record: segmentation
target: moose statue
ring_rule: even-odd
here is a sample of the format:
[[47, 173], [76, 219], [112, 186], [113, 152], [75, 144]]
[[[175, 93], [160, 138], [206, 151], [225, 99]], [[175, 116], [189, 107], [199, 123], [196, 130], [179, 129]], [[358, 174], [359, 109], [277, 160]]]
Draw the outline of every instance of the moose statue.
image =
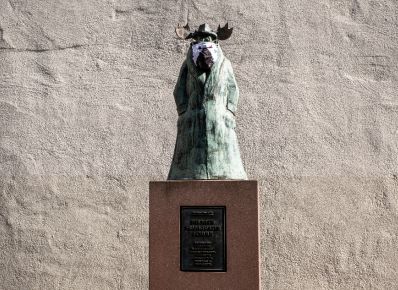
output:
[[174, 96], [178, 114], [177, 126], [178, 130], [173, 159], [168, 177], [169, 180], [191, 179], [247, 179], [240, 155], [237, 137], [235, 131], [235, 115], [237, 108], [239, 92], [230, 61], [223, 54], [219, 42], [228, 39], [231, 35], [234, 28], [228, 28], [228, 23], [223, 27], [218, 27], [217, 31], [212, 31], [208, 24], [201, 24], [196, 31], [191, 31], [188, 24], [184, 26], [178, 25], [175, 30], [178, 37], [184, 40], [191, 40], [189, 49], [182, 65], [174, 91]]

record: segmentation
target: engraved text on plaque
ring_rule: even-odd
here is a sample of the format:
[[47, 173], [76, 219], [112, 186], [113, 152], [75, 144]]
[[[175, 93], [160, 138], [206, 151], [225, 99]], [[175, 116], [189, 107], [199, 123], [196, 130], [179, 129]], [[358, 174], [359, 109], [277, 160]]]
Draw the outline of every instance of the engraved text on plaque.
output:
[[226, 271], [226, 252], [225, 229], [225, 206], [182, 206], [180, 216], [180, 260], [181, 271]]

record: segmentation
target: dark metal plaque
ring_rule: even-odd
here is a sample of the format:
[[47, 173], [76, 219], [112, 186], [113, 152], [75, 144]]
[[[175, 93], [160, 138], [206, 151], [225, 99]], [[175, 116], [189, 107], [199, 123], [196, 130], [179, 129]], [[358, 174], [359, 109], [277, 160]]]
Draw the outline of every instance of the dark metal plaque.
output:
[[226, 272], [226, 247], [225, 214], [226, 210], [225, 206], [181, 206], [180, 211], [180, 265], [181, 271], [203, 271]]

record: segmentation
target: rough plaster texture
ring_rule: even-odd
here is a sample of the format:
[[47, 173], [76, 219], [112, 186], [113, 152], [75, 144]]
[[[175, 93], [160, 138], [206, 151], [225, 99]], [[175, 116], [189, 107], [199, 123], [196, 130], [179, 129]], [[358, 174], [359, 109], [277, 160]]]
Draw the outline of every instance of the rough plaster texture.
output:
[[187, 46], [173, 35], [173, 26], [188, 19], [193, 26], [208, 21], [213, 27], [228, 20], [235, 28], [233, 37], [222, 44], [225, 55], [231, 60], [241, 92], [237, 121], [241, 152], [249, 178], [260, 180], [261, 222], [262, 284], [265, 289], [398, 289], [398, 2], [394, 0], [342, 0], [194, 1], [0, 0], [0, 289], [146, 289], [148, 285], [148, 181], [166, 179], [174, 147], [177, 117], [172, 92]]

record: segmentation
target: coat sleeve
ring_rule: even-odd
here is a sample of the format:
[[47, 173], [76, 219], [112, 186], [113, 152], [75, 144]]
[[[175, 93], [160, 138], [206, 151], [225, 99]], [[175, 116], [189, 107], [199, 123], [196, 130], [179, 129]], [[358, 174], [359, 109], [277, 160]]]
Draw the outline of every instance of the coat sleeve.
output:
[[174, 91], [174, 97], [177, 108], [177, 111], [179, 115], [180, 115], [186, 111], [188, 103], [188, 97], [186, 91], [187, 76], [188, 70], [187, 65], [185, 60], [180, 70], [179, 76]]
[[225, 72], [227, 75], [226, 83], [227, 87], [227, 109], [231, 111], [234, 115], [236, 113], [239, 97], [239, 90], [237, 84], [230, 61], [226, 59], [225, 64]]

